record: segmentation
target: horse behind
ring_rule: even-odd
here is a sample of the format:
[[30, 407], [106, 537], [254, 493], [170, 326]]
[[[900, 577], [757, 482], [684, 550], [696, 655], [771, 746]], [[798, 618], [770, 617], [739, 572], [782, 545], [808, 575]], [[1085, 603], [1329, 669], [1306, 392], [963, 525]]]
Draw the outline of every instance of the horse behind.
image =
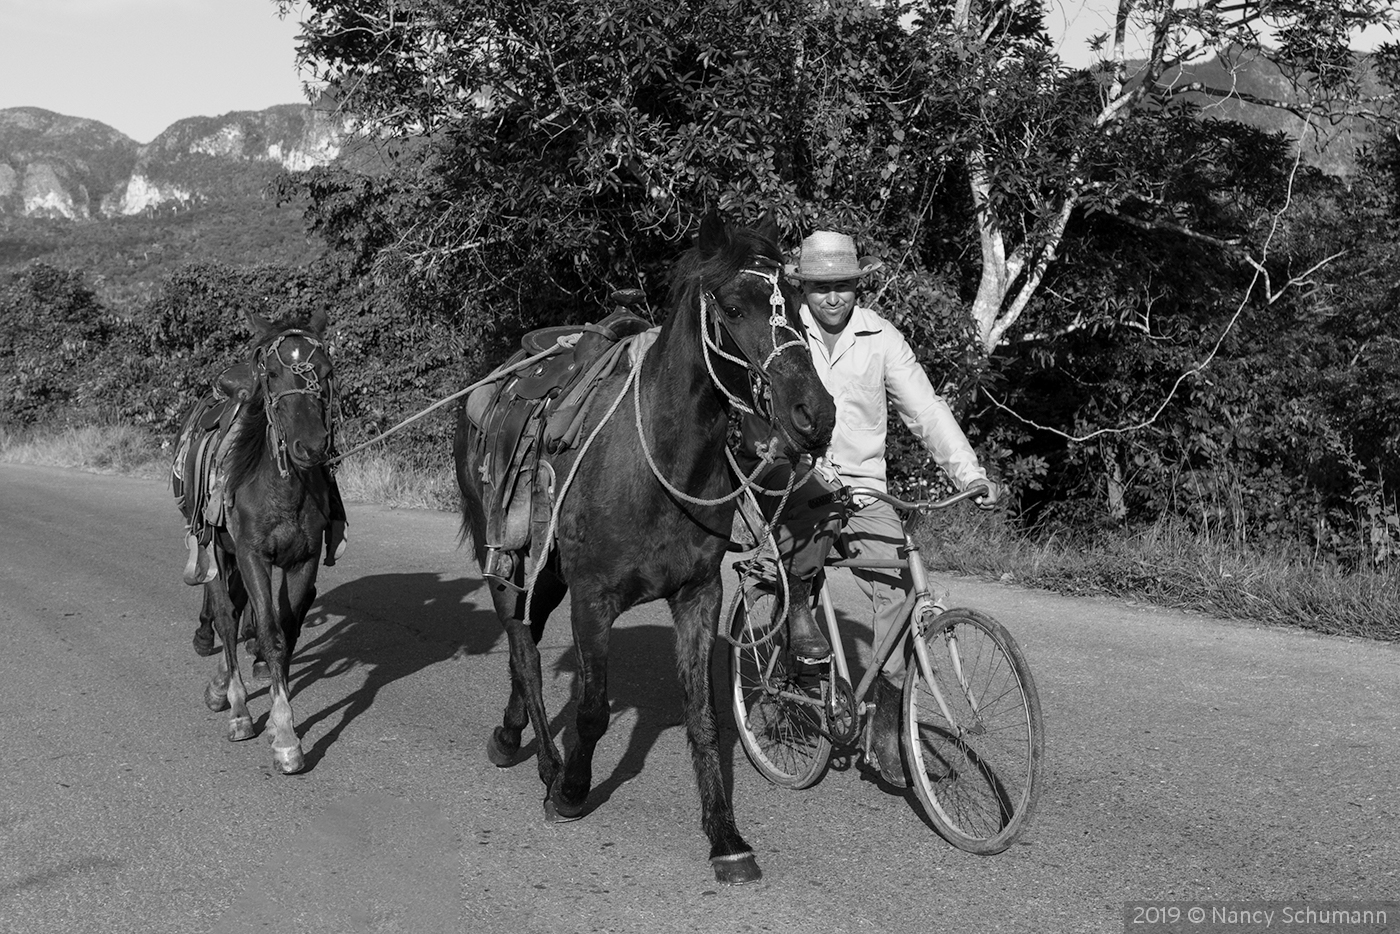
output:
[[320, 310], [309, 317], [273, 324], [255, 313], [248, 316], [255, 333], [249, 364], [254, 384], [229, 433], [224, 461], [224, 521], [213, 530], [213, 550], [217, 575], [203, 584], [201, 630], [212, 626], [223, 647], [216, 670], [205, 690], [205, 702], [212, 711], [230, 710], [228, 738], [236, 742], [256, 735], [237, 658], [240, 618], [250, 606], [257, 648], [254, 656], [266, 662], [271, 682], [267, 731], [276, 767], [285, 774], [300, 772], [305, 764], [290, 702], [289, 665], [307, 613], [316, 596], [315, 584], [330, 506], [327, 463], [333, 447], [331, 404], [333, 366], [323, 340], [327, 314]]
[[[709, 662], [722, 602], [721, 569], [735, 510], [735, 481], [724, 454], [731, 412], [756, 410], [776, 427], [769, 446], [795, 454], [824, 452], [834, 423], [834, 405], [814, 370], [799, 318], [797, 292], [783, 277], [776, 224], [766, 220], [756, 229], [731, 227], [712, 214], [703, 221], [696, 243], [671, 268], [667, 318], [639, 367], [607, 378], [589, 404], [576, 448], [542, 456], [557, 481], [554, 509], [557, 542], [533, 540], [522, 560], [489, 563], [486, 517], [490, 451], [497, 447], [473, 414], [471, 396], [459, 410], [454, 454], [463, 503], [463, 532], [471, 538], [509, 642], [511, 691], [502, 722], [489, 739], [488, 756], [499, 766], [515, 764], [526, 722], [534, 726], [547, 820], [569, 820], [582, 816], [591, 789], [593, 751], [609, 725], [607, 678], [611, 626], [624, 609], [665, 598], [673, 618], [687, 732], [714, 872], [720, 882], [744, 883], [762, 875], [751, 849], [737, 828], [723, 781], [709, 679]], [[577, 742], [563, 761], [552, 737], [543, 698], [538, 643], [549, 613], [571, 592], [571, 617], [578, 664]]]

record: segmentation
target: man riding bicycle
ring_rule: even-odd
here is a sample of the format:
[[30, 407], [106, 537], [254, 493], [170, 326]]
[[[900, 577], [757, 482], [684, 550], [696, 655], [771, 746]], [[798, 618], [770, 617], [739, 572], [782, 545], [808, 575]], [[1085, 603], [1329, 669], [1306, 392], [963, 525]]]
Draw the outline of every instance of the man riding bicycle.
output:
[[[874, 311], [856, 303], [864, 278], [882, 266], [880, 259], [858, 257], [852, 237], [832, 231], [816, 231], [802, 242], [800, 256], [786, 273], [800, 284], [805, 299], [800, 313], [817, 373], [836, 403], [837, 417], [830, 447], [803, 485], [791, 492], [773, 533], [790, 579], [789, 647], [804, 662], [821, 662], [832, 650], [811, 612], [812, 583], [839, 534], [850, 553], [867, 558], [895, 559], [904, 542], [902, 523], [892, 506], [878, 500], [864, 505], [841, 528], [838, 504], [812, 506], [810, 500], [845, 485], [887, 489], [886, 445], [887, 413], [891, 405], [961, 490], [980, 483], [989, 491], [976, 503], [989, 509], [999, 496], [998, 486], [990, 481], [946, 401], [938, 395], [901, 332]], [[864, 752], [866, 763], [894, 786], [906, 787], [899, 737], [899, 708], [904, 661], [902, 652], [893, 652], [875, 683], [875, 712], [870, 741]], [[907, 570], [855, 569], [858, 586], [872, 602], [874, 645], [899, 623], [899, 610], [911, 583]], [[758, 415], [744, 417], [741, 466], [749, 473], [759, 464], [758, 444], [771, 437], [771, 431]], [[758, 475], [759, 484], [769, 490], [785, 490], [795, 468], [791, 462], [778, 460]], [[765, 509], [776, 509], [778, 497], [766, 496]]]

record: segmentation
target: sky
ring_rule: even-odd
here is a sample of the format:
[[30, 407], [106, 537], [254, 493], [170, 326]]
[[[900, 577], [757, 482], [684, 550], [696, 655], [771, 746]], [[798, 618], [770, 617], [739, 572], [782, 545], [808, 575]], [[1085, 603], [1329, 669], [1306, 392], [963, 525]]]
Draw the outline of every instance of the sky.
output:
[[[0, 0], [0, 108], [30, 106], [103, 122], [144, 144], [179, 119], [194, 116], [217, 116], [234, 110], [260, 110], [273, 105], [303, 102], [302, 78], [295, 66], [296, 15], [279, 20], [273, 0]], [[1065, 62], [1079, 67], [1088, 64], [1087, 38], [1110, 30], [1116, 0], [1050, 0], [1047, 24]]]
[[179, 119], [194, 116], [215, 116], [238, 110], [253, 110], [305, 100], [295, 62], [295, 38], [300, 24], [293, 18], [279, 20], [273, 0], [0, 0], [0, 108], [30, 106], [102, 122], [145, 144]]

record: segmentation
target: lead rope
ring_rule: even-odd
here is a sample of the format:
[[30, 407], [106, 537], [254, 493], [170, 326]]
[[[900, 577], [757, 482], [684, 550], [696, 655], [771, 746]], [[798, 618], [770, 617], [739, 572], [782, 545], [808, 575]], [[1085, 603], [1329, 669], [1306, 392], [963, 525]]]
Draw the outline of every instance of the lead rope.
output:
[[383, 440], [394, 433], [441, 407], [488, 383], [494, 382], [521, 370], [549, 356], [572, 347], [577, 338], [573, 335], [564, 335], [548, 348], [516, 363], [505, 366], [493, 371], [485, 377], [454, 393], [436, 402], [419, 412], [401, 421], [387, 430], [343, 453], [328, 460], [327, 465], [334, 465], [347, 457]]
[[[736, 564], [746, 560], [758, 559], [739, 572], [739, 584], [720, 617], [718, 636], [729, 644], [742, 650], [757, 648], [772, 640], [781, 626], [776, 622], [768, 628], [767, 632], [751, 641], [746, 642], [731, 635], [724, 629], [724, 621], [732, 618], [738, 601], [745, 600], [746, 618], [750, 618], [751, 605], [746, 602], [751, 586], [757, 586], [762, 577], [754, 571], [754, 567], [769, 566], [775, 568], [778, 604], [773, 615], [774, 620], [785, 620], [790, 602], [790, 591], [772, 531], [782, 513], [792, 492], [806, 482], [812, 471], [809, 470], [798, 482], [796, 472], [790, 473], [788, 485], [771, 520], [767, 521], [756, 535], [756, 546], [736, 560]], [[757, 498], [752, 497], [754, 504], [757, 509]]]

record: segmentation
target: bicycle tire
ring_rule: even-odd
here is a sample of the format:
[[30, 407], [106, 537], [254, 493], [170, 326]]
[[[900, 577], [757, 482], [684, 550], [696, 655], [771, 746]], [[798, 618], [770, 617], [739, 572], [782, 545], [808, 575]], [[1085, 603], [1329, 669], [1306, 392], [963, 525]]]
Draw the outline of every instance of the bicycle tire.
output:
[[813, 786], [823, 777], [830, 763], [832, 744], [823, 718], [830, 676], [796, 664], [785, 646], [785, 618], [778, 614], [780, 600], [772, 588], [748, 586], [735, 604], [730, 629], [732, 640], [729, 656], [732, 712], [744, 752], [757, 771], [773, 784], [796, 790]]
[[[926, 815], [941, 836], [960, 849], [979, 855], [993, 855], [1007, 849], [1024, 831], [1034, 811], [1040, 790], [1044, 742], [1041, 706], [1028, 665], [1021, 650], [1005, 627], [985, 614], [969, 609], [949, 609], [935, 618], [922, 636], [934, 670], [934, 679], [954, 721], [950, 722], [925, 682], [918, 661], [911, 656], [905, 679], [902, 739], [913, 791]], [[963, 677], [957, 678], [950, 645], [955, 646]]]

